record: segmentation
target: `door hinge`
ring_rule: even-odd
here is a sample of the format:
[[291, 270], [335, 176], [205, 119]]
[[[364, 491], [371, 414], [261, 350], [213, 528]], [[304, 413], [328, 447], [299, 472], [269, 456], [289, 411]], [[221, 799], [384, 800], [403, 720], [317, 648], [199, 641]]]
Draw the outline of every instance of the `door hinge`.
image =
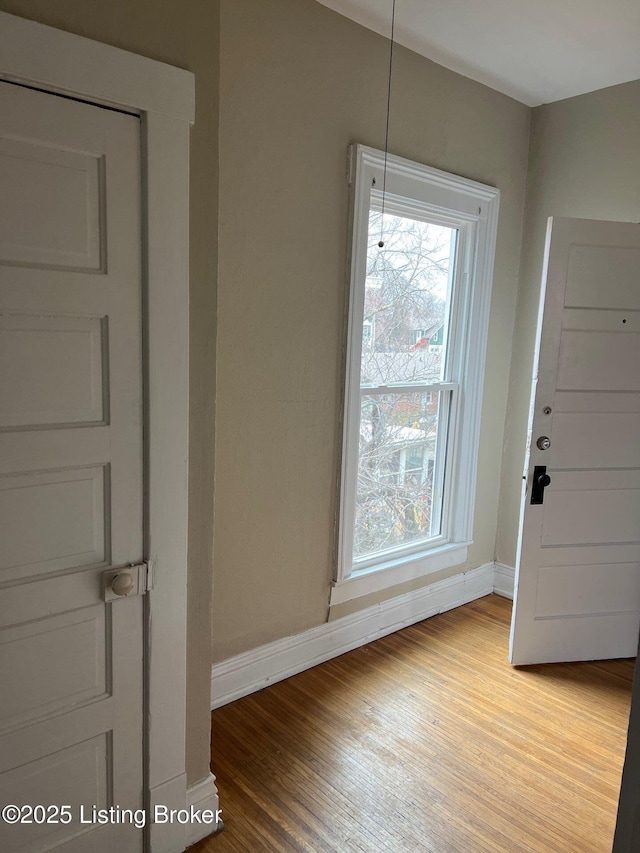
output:
[[149, 560], [135, 564], [131, 564], [114, 569], [110, 569], [102, 573], [104, 600], [108, 602], [144, 594], [153, 587], [153, 577], [152, 564]]

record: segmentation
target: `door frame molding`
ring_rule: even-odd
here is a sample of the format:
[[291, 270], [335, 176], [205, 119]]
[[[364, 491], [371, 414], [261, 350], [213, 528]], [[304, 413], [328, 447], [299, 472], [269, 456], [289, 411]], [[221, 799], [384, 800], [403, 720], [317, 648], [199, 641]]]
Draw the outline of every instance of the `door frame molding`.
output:
[[[145, 597], [145, 801], [149, 807], [158, 802], [172, 808], [185, 808], [188, 800], [186, 773], [186, 622], [188, 473], [189, 136], [195, 116], [195, 78], [191, 72], [0, 11], [0, 79], [136, 114], [141, 120], [144, 354], [146, 363], [145, 388], [145, 557], [153, 563], [153, 588]], [[189, 827], [180, 824], [150, 825], [144, 842], [147, 850], [176, 853], [185, 849]], [[211, 777], [211, 797], [218, 797]]]

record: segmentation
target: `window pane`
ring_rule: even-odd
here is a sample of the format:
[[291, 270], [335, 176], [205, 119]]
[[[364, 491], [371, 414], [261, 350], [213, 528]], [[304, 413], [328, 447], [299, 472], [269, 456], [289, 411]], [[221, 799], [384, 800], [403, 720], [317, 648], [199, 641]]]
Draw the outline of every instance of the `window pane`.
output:
[[446, 339], [445, 326], [447, 321], [457, 233], [455, 229], [386, 213], [384, 219], [384, 248], [377, 246], [381, 236], [381, 213], [375, 210], [370, 210], [361, 367], [361, 384], [374, 386], [398, 382], [438, 382], [442, 377]]
[[443, 480], [438, 467], [438, 441], [445, 441], [439, 422], [446, 422], [447, 418], [441, 415], [451, 392], [403, 393], [362, 395], [361, 408], [359, 457], [356, 502], [356, 517], [354, 555], [356, 559], [387, 549], [431, 538], [439, 534], [441, 497], [438, 484]]

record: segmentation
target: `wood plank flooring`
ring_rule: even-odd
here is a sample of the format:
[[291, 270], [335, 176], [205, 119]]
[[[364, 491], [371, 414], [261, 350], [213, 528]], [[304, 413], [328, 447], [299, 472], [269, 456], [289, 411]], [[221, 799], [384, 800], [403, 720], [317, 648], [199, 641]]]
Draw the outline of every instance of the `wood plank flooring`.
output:
[[511, 602], [493, 595], [407, 628], [213, 712], [212, 768], [218, 780], [225, 829], [191, 848], [192, 853], [257, 853], [261, 851], [323, 853], [411, 853], [424, 850], [433, 853], [608, 853], [611, 849], [629, 711], [633, 660], [512, 668], [506, 661]]

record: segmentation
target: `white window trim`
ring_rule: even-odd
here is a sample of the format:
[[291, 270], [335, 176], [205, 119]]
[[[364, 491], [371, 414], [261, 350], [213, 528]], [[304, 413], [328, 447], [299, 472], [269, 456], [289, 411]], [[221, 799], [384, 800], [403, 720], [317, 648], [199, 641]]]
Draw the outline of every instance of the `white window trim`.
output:
[[[207, 807], [217, 809], [217, 793], [212, 775], [198, 785], [186, 788], [186, 613], [188, 474], [189, 135], [195, 115], [195, 78], [191, 72], [0, 11], [0, 78], [96, 104], [120, 109], [140, 116], [143, 171], [144, 295], [146, 380], [145, 442], [147, 458], [145, 555], [154, 568], [153, 589], [145, 596], [145, 657], [146, 733], [145, 802], [150, 808], [157, 802], [181, 810], [197, 795], [199, 805], [205, 790]], [[191, 826], [151, 824], [146, 826], [145, 850], [179, 853], [196, 840]]]
[[457, 329], [458, 347], [454, 347], [455, 371], [465, 384], [453, 398], [458, 411], [454, 422], [458, 431], [452, 438], [450, 466], [447, 473], [447, 484], [455, 498], [447, 503], [450, 513], [446, 521], [446, 535], [371, 565], [371, 561], [363, 561], [362, 568], [354, 570], [352, 557], [357, 467], [357, 454], [360, 407], [361, 328], [363, 319], [367, 237], [371, 187], [374, 177], [377, 189], [382, 187], [385, 162], [385, 153], [362, 145], [352, 145], [350, 151], [349, 178], [352, 190], [352, 220], [349, 305], [340, 507], [335, 580], [332, 585], [330, 605], [336, 604], [464, 563], [472, 540], [477, 461], [492, 281], [500, 195], [498, 189], [392, 155], [386, 157], [386, 212], [411, 212], [435, 222], [460, 229], [456, 286], [464, 291], [463, 298], [455, 298], [452, 325]]

